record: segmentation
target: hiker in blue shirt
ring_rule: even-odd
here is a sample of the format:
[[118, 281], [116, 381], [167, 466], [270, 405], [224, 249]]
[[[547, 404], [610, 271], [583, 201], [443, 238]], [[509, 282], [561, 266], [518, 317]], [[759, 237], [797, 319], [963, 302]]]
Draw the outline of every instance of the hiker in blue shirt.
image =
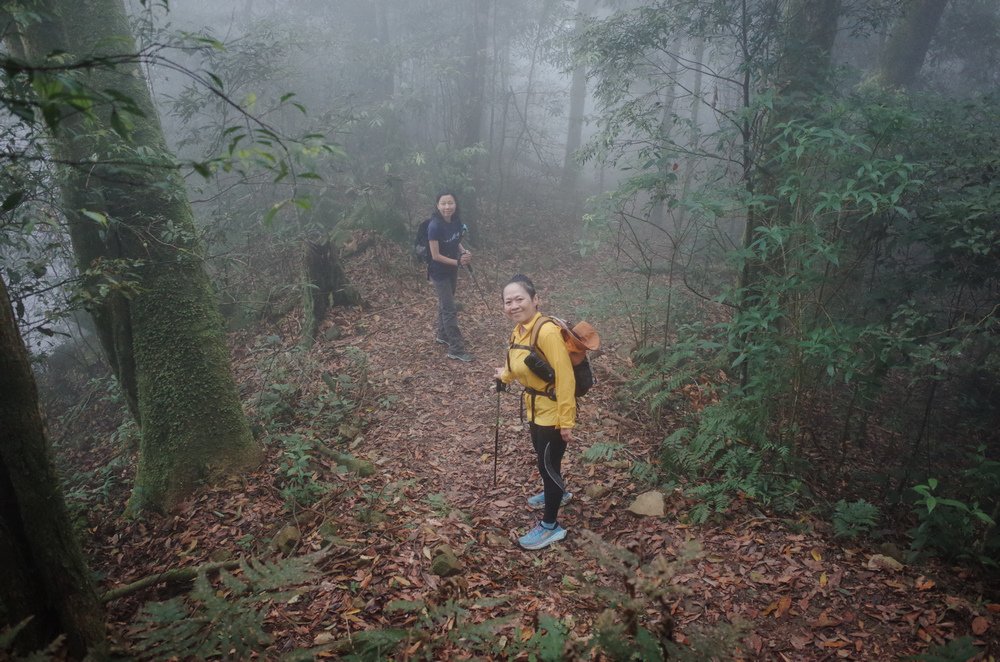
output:
[[472, 361], [472, 357], [466, 350], [464, 340], [458, 326], [455, 296], [459, 266], [471, 264], [472, 255], [461, 244], [463, 230], [456, 197], [453, 193], [445, 191], [438, 194], [435, 207], [427, 232], [430, 257], [427, 273], [428, 279], [434, 286], [438, 300], [438, 315], [436, 337], [436, 342], [448, 345], [447, 357], [466, 362]]

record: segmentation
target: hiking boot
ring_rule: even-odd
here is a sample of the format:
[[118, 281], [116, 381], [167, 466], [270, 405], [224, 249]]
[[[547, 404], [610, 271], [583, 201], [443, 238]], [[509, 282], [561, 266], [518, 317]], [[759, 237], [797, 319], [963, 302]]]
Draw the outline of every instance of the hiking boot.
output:
[[533, 550], [541, 549], [566, 537], [567, 532], [556, 523], [550, 528], [541, 522], [528, 533], [517, 540], [524, 549]]
[[439, 344], [442, 344], [447, 345], [448, 341], [439, 336], [435, 336], [435, 342]]
[[[542, 509], [545, 505], [545, 496], [543, 492], [527, 498], [527, 502], [530, 507], [536, 509]], [[572, 493], [565, 490], [561, 500], [561, 506], [565, 506], [572, 498]]]
[[445, 355], [449, 358], [454, 359], [465, 362], [469, 362], [473, 361], [473, 356], [466, 352], [456, 352], [450, 351]]

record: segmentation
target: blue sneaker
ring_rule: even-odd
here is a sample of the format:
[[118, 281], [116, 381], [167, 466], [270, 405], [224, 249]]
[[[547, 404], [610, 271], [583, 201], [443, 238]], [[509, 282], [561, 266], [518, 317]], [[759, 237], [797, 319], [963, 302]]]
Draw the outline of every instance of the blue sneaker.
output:
[[[543, 509], [545, 504], [544, 492], [528, 497], [527, 502], [530, 507], [536, 509]], [[561, 500], [561, 505], [564, 506], [572, 499], [572, 493], [565, 490]]]
[[524, 549], [533, 550], [541, 549], [553, 543], [565, 538], [568, 532], [556, 523], [552, 529], [546, 527], [543, 523], [540, 523], [528, 533], [517, 540]]

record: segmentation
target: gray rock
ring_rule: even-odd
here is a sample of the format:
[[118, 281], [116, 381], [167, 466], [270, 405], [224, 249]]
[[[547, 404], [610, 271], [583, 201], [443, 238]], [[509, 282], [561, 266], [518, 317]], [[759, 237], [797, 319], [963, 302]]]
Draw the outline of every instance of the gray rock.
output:
[[627, 509], [637, 515], [655, 517], [661, 517], [665, 515], [665, 505], [663, 493], [653, 490], [639, 495]]

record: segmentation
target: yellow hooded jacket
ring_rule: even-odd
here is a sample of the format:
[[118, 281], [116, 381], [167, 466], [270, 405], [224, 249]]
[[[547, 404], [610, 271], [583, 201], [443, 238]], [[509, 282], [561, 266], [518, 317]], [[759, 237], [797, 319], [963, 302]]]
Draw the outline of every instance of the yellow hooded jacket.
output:
[[[576, 410], [575, 391], [576, 387], [572, 364], [559, 327], [554, 323], [547, 323], [540, 327], [536, 343], [537, 348], [553, 369], [555, 374], [555, 401], [543, 394], [533, 396], [527, 392], [523, 393], [524, 404], [529, 420], [539, 425], [561, 428], [573, 428], [575, 424]], [[550, 385], [534, 374], [523, 362], [529, 353], [529, 349], [509, 348], [506, 365], [501, 376], [501, 381], [507, 385], [516, 380], [526, 387], [544, 393]], [[511, 343], [528, 347], [531, 342], [532, 330], [542, 317], [541, 313], [537, 313], [523, 328], [518, 324], [511, 334]]]

